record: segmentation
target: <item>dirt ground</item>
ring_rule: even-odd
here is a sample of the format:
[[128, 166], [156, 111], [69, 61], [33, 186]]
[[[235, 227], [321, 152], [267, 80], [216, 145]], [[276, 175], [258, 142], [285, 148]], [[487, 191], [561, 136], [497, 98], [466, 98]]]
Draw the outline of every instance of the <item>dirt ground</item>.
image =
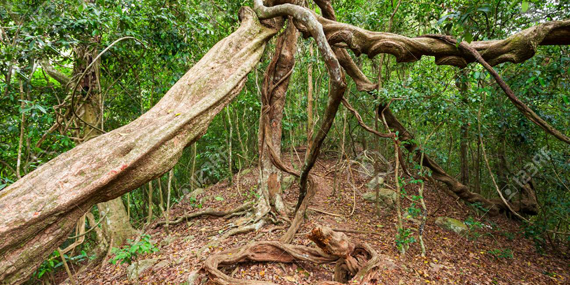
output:
[[[382, 278], [380, 284], [570, 284], [570, 260], [561, 253], [537, 253], [534, 244], [523, 236], [518, 223], [504, 216], [490, 217], [478, 212], [447, 194], [436, 185], [426, 183], [425, 198], [428, 211], [424, 235], [427, 256], [422, 258], [418, 241], [410, 244], [405, 256], [400, 255], [395, 243], [396, 229], [396, 215], [393, 209], [382, 207], [379, 214], [374, 203], [366, 202], [361, 195], [368, 191], [366, 185], [370, 178], [359, 174], [356, 165], [352, 170], [354, 182], [350, 179], [346, 167], [342, 173], [334, 170], [339, 159], [330, 157], [318, 161], [314, 169], [315, 174], [324, 178], [326, 189], [316, 194], [305, 222], [293, 243], [314, 246], [305, 236], [317, 224], [344, 231], [354, 241], [366, 242], [385, 258], [390, 259], [398, 265], [397, 269], [388, 269], [381, 274]], [[155, 228], [152, 224], [146, 231], [161, 250], [155, 253], [142, 256], [139, 260], [155, 258], [162, 264], [144, 271], [139, 277], [139, 284], [188, 284], [192, 276], [198, 276], [199, 284], [209, 284], [207, 277], [200, 269], [205, 259], [212, 254], [256, 241], [277, 240], [286, 230], [287, 224], [268, 224], [257, 232], [251, 232], [231, 237], [208, 248], [204, 246], [220, 238], [224, 232], [243, 221], [243, 217], [224, 218], [202, 217], [170, 226], [168, 235], [163, 225]], [[186, 198], [172, 208], [171, 218], [209, 208], [228, 210], [236, 207], [249, 200], [253, 202], [258, 181], [258, 170], [253, 168], [234, 177], [234, 184], [230, 186], [226, 180], [206, 189], [194, 202]], [[286, 285], [301, 284], [314, 284], [319, 281], [332, 280], [334, 264], [319, 265], [306, 263], [281, 264], [277, 263], [245, 263], [224, 269], [226, 273], [236, 278], [254, 280], [264, 280]], [[127, 265], [105, 263], [103, 267], [78, 274], [79, 284], [133, 284], [127, 277]], [[481, 226], [461, 235], [443, 229], [434, 224], [436, 217], [450, 217], [463, 221], [470, 219], [479, 222]], [[285, 201], [292, 205], [297, 202], [298, 186], [296, 182], [284, 192]], [[419, 217], [415, 219], [406, 219], [404, 227], [409, 229], [417, 241]], [[418, 184], [405, 185], [407, 196], [417, 195]], [[412, 199], [402, 199], [403, 210], [410, 206]], [[393, 186], [393, 174], [389, 174], [386, 183], [388, 188]]]

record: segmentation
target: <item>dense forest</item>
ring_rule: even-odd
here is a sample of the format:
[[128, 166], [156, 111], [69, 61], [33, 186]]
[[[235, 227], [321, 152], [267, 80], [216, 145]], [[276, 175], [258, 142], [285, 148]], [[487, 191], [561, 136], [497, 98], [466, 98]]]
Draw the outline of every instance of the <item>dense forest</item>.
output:
[[570, 275], [570, 3], [564, 0], [417, 0], [236, 0], [185, 1], [123, 0], [0, 0], [0, 284], [484, 284], [569, 284]]

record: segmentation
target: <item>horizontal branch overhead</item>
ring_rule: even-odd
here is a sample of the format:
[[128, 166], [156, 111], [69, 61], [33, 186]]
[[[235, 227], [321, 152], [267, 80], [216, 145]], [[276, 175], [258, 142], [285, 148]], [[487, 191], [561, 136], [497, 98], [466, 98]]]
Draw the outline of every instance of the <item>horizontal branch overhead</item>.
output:
[[[350, 48], [356, 55], [365, 54], [372, 58], [381, 53], [387, 53], [395, 56], [398, 62], [411, 62], [419, 60], [423, 56], [435, 56], [437, 64], [464, 67], [469, 63], [475, 61], [474, 56], [448, 43], [432, 38], [422, 36], [413, 38], [391, 33], [369, 31], [361, 28], [331, 20], [318, 16], [320, 22], [330, 44]], [[475, 41], [469, 44], [476, 49], [489, 64], [493, 66], [505, 62], [520, 63], [534, 56], [539, 45], [570, 45], [570, 20], [544, 23], [524, 30], [503, 40]]]

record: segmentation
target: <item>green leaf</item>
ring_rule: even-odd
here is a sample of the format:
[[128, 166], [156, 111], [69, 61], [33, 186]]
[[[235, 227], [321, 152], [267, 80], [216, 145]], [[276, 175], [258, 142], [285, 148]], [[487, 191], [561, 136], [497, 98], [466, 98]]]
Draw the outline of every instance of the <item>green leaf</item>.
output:
[[473, 41], [473, 37], [471, 33], [470, 32], [466, 32], [464, 35], [465, 42], [466, 40], [469, 44], [470, 43]]
[[483, 6], [485, 7], [481, 7], [477, 8], [477, 11], [488, 13], [491, 12], [491, 7], [489, 6]]
[[218, 196], [214, 198], [218, 201], [222, 201], [225, 199], [222, 197]]
[[41, 268], [43, 269], [40, 269], [38, 274], [38, 278], [41, 278], [47, 271], [48, 270]]
[[45, 108], [39, 105], [36, 105], [37, 109], [39, 109], [42, 113], [46, 114], [47, 112]]
[[522, 12], [524, 13], [528, 11], [529, 7], [529, 2], [527, 1], [522, 1]]

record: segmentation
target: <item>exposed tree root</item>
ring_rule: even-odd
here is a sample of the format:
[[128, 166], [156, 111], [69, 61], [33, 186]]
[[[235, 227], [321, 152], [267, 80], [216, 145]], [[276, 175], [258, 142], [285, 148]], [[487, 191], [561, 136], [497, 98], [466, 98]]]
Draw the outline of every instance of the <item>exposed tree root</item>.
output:
[[312, 230], [308, 238], [316, 244], [319, 248], [288, 244], [280, 242], [271, 241], [255, 242], [243, 247], [226, 251], [210, 256], [205, 262], [203, 269], [209, 276], [213, 284], [224, 285], [273, 285], [274, 283], [266, 281], [242, 280], [231, 277], [221, 271], [220, 267], [251, 261], [258, 262], [270, 262], [291, 263], [297, 261], [302, 261], [322, 264], [336, 262], [334, 281], [321, 281], [320, 285], [342, 284], [352, 280], [356, 284], [376, 284], [377, 274], [377, 269], [381, 267], [390, 268], [396, 268], [395, 263], [388, 258], [381, 257], [376, 251], [367, 244], [353, 243], [345, 234], [337, 232], [323, 226], [318, 226]]
[[[25, 282], [44, 259], [64, 241], [81, 217], [95, 204], [113, 199], [160, 176], [173, 167], [182, 154], [182, 150], [203, 135], [214, 116], [236, 96], [245, 84], [246, 76], [259, 62], [267, 41], [278, 31], [261, 25], [251, 9], [245, 7], [241, 12], [242, 26], [233, 34], [217, 44], [185, 75], [177, 82], [153, 108], [131, 123], [85, 143], [61, 155], [4, 189], [0, 198], [0, 256], [0, 278], [6, 283], [19, 284]], [[300, 174], [284, 166], [269, 143], [272, 163], [282, 170], [300, 178], [300, 194], [294, 219], [289, 230], [281, 241], [291, 241], [320, 182], [309, 174], [319, 154], [321, 145], [330, 129], [346, 88], [342, 66], [358, 85], [359, 90], [371, 91], [376, 85], [369, 81], [353, 62], [344, 48], [349, 48], [359, 55], [364, 53], [371, 57], [381, 53], [388, 53], [396, 56], [398, 62], [417, 61], [424, 55], [435, 56], [436, 63], [462, 67], [472, 61], [486, 62], [491, 66], [504, 62], [521, 62], [533, 56], [538, 45], [570, 45], [570, 20], [543, 23], [515, 34], [504, 40], [476, 42], [471, 43], [472, 50], [458, 49], [455, 45], [436, 39], [423, 37], [413, 38], [387, 33], [372, 32], [334, 21], [334, 12], [329, 0], [315, 0], [320, 5], [328, 5], [323, 14], [328, 20], [301, 6], [288, 4], [265, 7], [262, 0], [254, 0], [255, 12], [259, 18], [291, 17], [300, 28], [315, 39], [329, 74], [329, 99], [319, 131], [313, 136]], [[413, 138], [390, 112], [386, 107], [383, 112], [391, 128], [400, 130], [400, 139], [410, 141], [406, 146], [420, 164], [430, 168], [435, 179], [445, 183], [458, 196], [470, 203], [479, 202], [493, 212], [505, 209], [503, 201], [489, 200], [469, 189], [447, 173], [412, 142]], [[547, 124], [510, 94], [510, 99], [534, 122], [567, 143], [570, 139]], [[258, 225], [271, 218], [269, 203], [257, 203], [251, 225]], [[520, 208], [512, 207], [516, 212], [536, 211], [520, 202]], [[526, 195], [532, 197], [534, 190], [525, 187]], [[275, 82], [279, 86], [289, 75]], [[71, 107], [75, 109], [74, 100], [71, 94]], [[65, 122], [58, 118], [57, 125]]]
[[198, 259], [202, 258], [202, 253], [208, 249], [217, 246], [228, 238], [232, 236], [253, 231], [257, 231], [265, 224], [265, 220], [260, 220], [254, 224], [244, 225], [230, 230], [223, 234], [221, 237], [210, 242], [201, 248], [196, 252]]
[[[228, 238], [235, 235], [259, 230], [265, 223], [266, 216], [268, 212], [261, 214], [257, 211], [259, 207], [254, 207], [253, 202], [249, 201], [234, 209], [226, 211], [221, 211], [209, 208], [201, 211], [181, 216], [172, 221], [158, 221], [154, 226], [155, 228], [166, 224], [176, 224], [195, 218], [203, 216], [207, 216], [222, 217], [228, 219], [236, 216], [250, 214], [253, 218], [245, 223], [227, 231], [219, 238], [215, 239], [196, 251], [196, 256], [200, 259], [203, 253], [209, 248], [215, 247]], [[255, 210], [255, 214], [252, 214], [253, 210]]]
[[[359, 234], [374, 235], [380, 235], [380, 233], [374, 231], [370, 231], [354, 230], [349, 229], [333, 228], [332, 230], [336, 232], [347, 233]], [[297, 233], [298, 236], [306, 235], [310, 234], [310, 232], [307, 232], [303, 233]]]
[[320, 209], [314, 208], [310, 208], [312, 207], [308, 208], [309, 211], [313, 211], [319, 213], [331, 216], [340, 217], [345, 217], [344, 215], [328, 212]]
[[[177, 224], [197, 217], [204, 216], [224, 217], [229, 218], [234, 216], [239, 213], [245, 213], [252, 208], [253, 204], [252, 202], [247, 202], [234, 209], [226, 211], [221, 211], [209, 208], [207, 208], [201, 211], [177, 217], [175, 220], [168, 222], [171, 226], [173, 224]], [[166, 221], [158, 221], [154, 226], [155, 228], [168, 223]]]
[[354, 230], [347, 229], [333, 228], [332, 230], [336, 232], [351, 233], [362, 234], [366, 234], [379, 235], [379, 233], [374, 231], [370, 231]]

